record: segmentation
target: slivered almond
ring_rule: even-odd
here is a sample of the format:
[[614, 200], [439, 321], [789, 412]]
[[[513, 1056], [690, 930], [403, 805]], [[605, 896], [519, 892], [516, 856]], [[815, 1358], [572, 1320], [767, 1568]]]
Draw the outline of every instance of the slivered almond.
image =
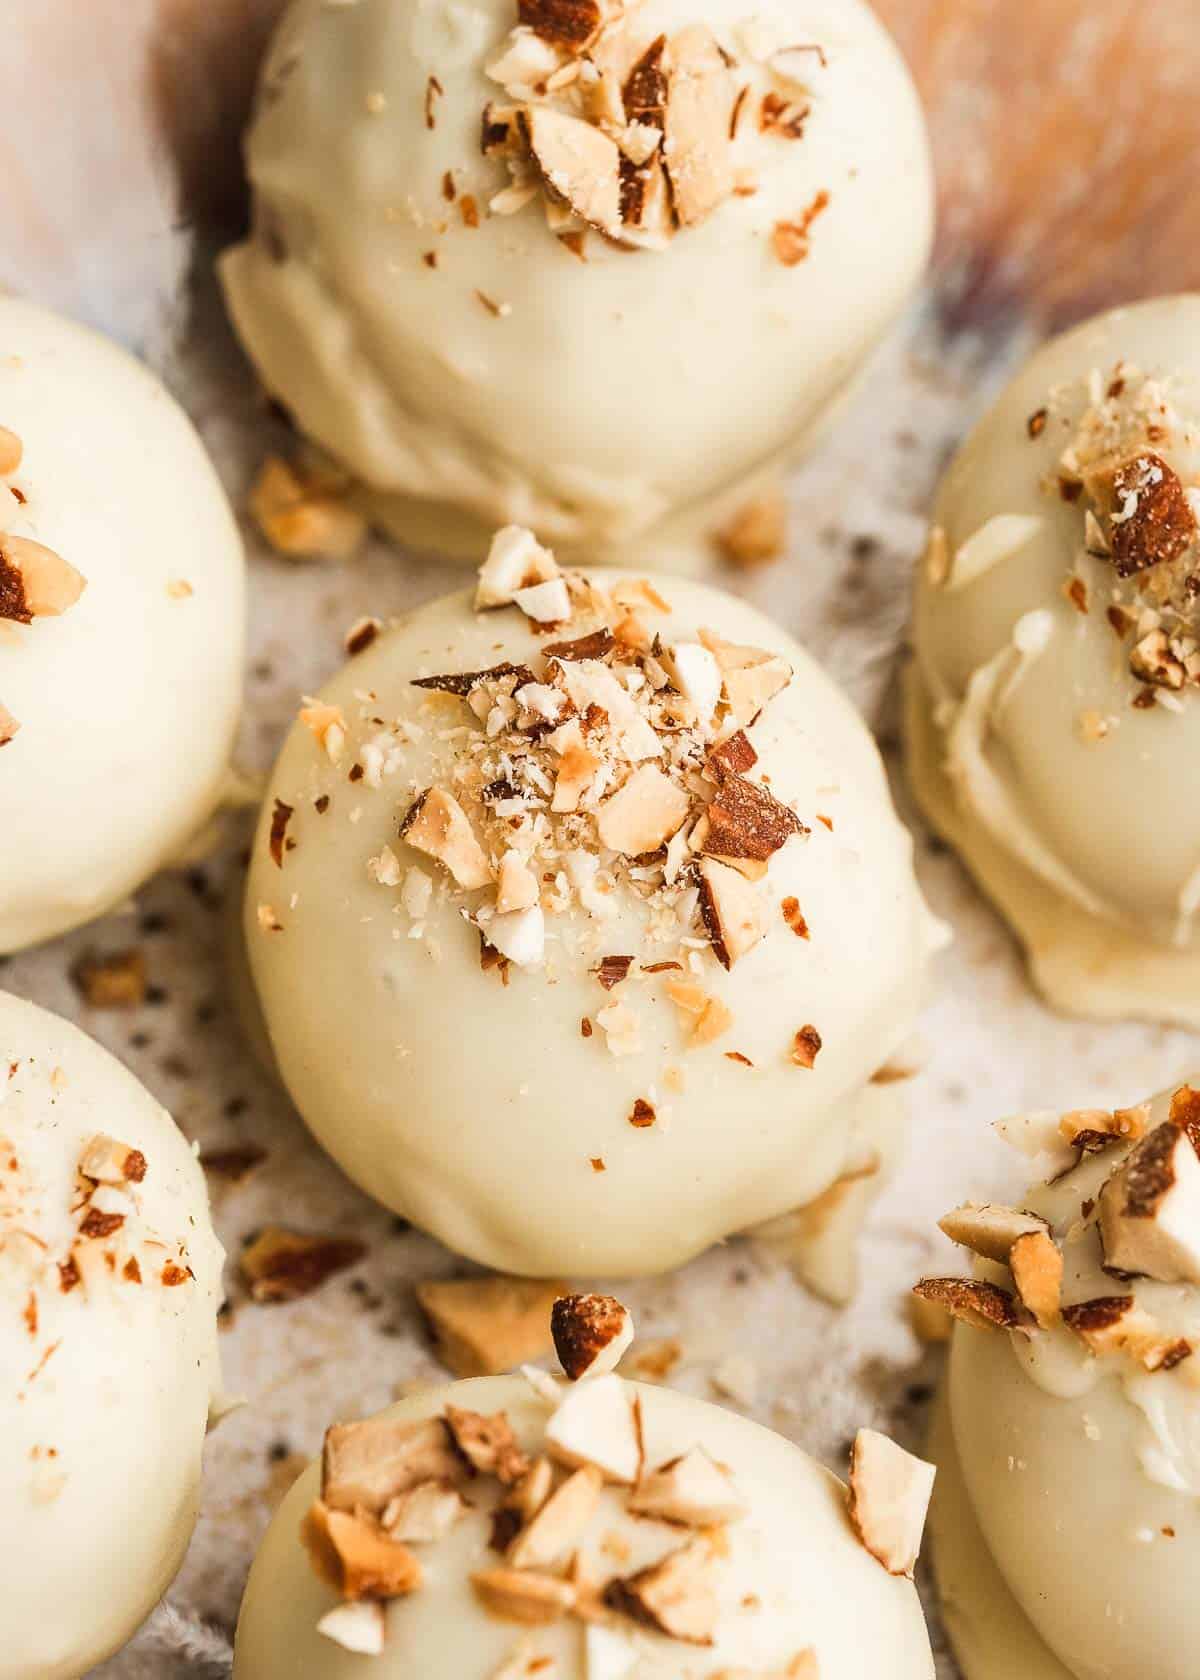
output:
[[549, 1315], [557, 1298], [564, 1293], [565, 1285], [554, 1281], [544, 1282], [498, 1274], [474, 1278], [428, 1281], [416, 1285], [416, 1298], [432, 1329], [437, 1357], [459, 1378], [498, 1375], [542, 1356], [550, 1347]]
[[437, 787], [429, 787], [414, 801], [399, 830], [400, 837], [410, 845], [441, 862], [464, 890], [474, 890], [492, 883], [492, 870], [464, 811], [452, 795]]
[[851, 1454], [849, 1515], [852, 1526], [863, 1545], [891, 1575], [913, 1577], [936, 1472], [934, 1466], [912, 1456], [882, 1434], [866, 1429], [858, 1431]]

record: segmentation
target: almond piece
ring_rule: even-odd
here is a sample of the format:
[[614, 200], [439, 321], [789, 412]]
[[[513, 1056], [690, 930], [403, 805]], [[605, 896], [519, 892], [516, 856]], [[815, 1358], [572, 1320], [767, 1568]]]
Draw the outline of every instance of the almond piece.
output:
[[734, 720], [742, 729], [751, 726], [767, 704], [790, 683], [793, 672], [786, 660], [764, 650], [727, 643], [710, 631], [701, 630], [700, 639], [713, 653], [723, 673], [724, 689]]
[[301, 1530], [302, 1541], [318, 1575], [348, 1600], [369, 1599], [384, 1600], [407, 1595], [421, 1586], [422, 1568], [413, 1554], [403, 1545], [385, 1535], [376, 1522], [364, 1514], [333, 1510], [318, 1499], [309, 1509]]
[[106, 1134], [97, 1134], [83, 1147], [78, 1166], [80, 1175], [97, 1183], [116, 1185], [143, 1182], [147, 1171], [146, 1159], [141, 1151], [119, 1142]]
[[641, 1469], [642, 1449], [636, 1413], [623, 1380], [613, 1372], [579, 1383], [568, 1390], [546, 1423], [545, 1448], [554, 1459], [573, 1468], [593, 1465], [611, 1482], [630, 1486], [637, 1481]]
[[509, 850], [502, 856], [498, 877], [496, 901], [497, 914], [505, 914], [530, 908], [538, 903], [540, 891], [538, 880], [515, 850]]
[[571, 605], [566, 583], [562, 576], [516, 590], [513, 599], [515, 604], [534, 624], [556, 624], [564, 622], [571, 617]]
[[443, 1418], [405, 1420], [382, 1416], [329, 1427], [323, 1445], [321, 1498], [330, 1509], [348, 1511], [361, 1510], [378, 1516], [409, 1490], [422, 1485], [451, 1483], [462, 1475], [462, 1462], [454, 1450]]
[[381, 1520], [382, 1526], [391, 1539], [406, 1543], [433, 1543], [449, 1532], [470, 1508], [456, 1488], [448, 1482], [431, 1480], [420, 1483], [394, 1497], [384, 1509]]
[[366, 1253], [365, 1245], [356, 1239], [296, 1233], [277, 1226], [268, 1226], [240, 1253], [239, 1267], [250, 1288], [253, 1299], [261, 1303], [283, 1303], [297, 1300], [315, 1291], [332, 1275], [359, 1263]]
[[699, 642], [682, 642], [663, 652], [660, 659], [676, 688], [692, 706], [699, 726], [703, 728], [710, 724], [721, 698], [723, 683], [722, 674], [713, 654]]
[[23, 444], [18, 435], [6, 427], [0, 427], [0, 476], [9, 477], [19, 469], [23, 456]]
[[746, 1515], [748, 1507], [738, 1493], [728, 1472], [714, 1462], [701, 1447], [692, 1447], [687, 1453], [664, 1464], [641, 1478], [629, 1498], [628, 1509], [641, 1515], [693, 1527], [708, 1527], [737, 1520]]
[[1029, 1234], [1047, 1232], [1047, 1221], [1037, 1216], [998, 1205], [966, 1203], [946, 1215], [938, 1222], [941, 1230], [954, 1241], [982, 1258], [1006, 1265], [1013, 1245], [1019, 1237]]
[[794, 812], [763, 787], [731, 772], [722, 778], [716, 795], [706, 809], [708, 827], [702, 849], [708, 854], [729, 860], [748, 859], [765, 863], [794, 836], [809, 832]]
[[1048, 1329], [1059, 1321], [1064, 1263], [1062, 1253], [1047, 1231], [1026, 1232], [1017, 1238], [1010, 1249], [1008, 1260], [1019, 1300], [1033, 1316], [1040, 1329]]
[[437, 787], [429, 787], [415, 800], [400, 827], [399, 834], [410, 845], [441, 863], [464, 890], [476, 890], [492, 882], [492, 870], [464, 811], [452, 795]]
[[477, 1596], [485, 1609], [500, 1619], [527, 1625], [543, 1625], [559, 1619], [573, 1608], [576, 1600], [576, 1588], [565, 1580], [510, 1568], [495, 1568], [472, 1573], [471, 1582]]
[[479, 570], [474, 604], [477, 611], [498, 608], [512, 604], [516, 592], [560, 576], [559, 568], [553, 554], [538, 543], [532, 532], [520, 526], [506, 526], [493, 537], [487, 558]]
[[266, 459], [248, 495], [250, 513], [274, 551], [289, 557], [348, 560], [366, 539], [367, 521], [348, 501], [348, 490], [329, 475], [308, 472], [272, 455]]
[[540, 906], [535, 905], [527, 909], [492, 916], [479, 926], [488, 946], [506, 960], [519, 966], [536, 966], [543, 960], [545, 949], [545, 916]]
[[1159, 563], [1169, 563], [1179, 558], [1196, 539], [1196, 519], [1178, 475], [1159, 454], [1146, 450], [1088, 481], [1088, 492], [1108, 516], [1106, 527], [1117, 575], [1125, 579]]
[[865, 1429], [858, 1431], [851, 1454], [849, 1518], [863, 1546], [891, 1575], [913, 1577], [936, 1472], [935, 1467], [909, 1454], [884, 1435]]
[[1106, 1262], [1119, 1270], [1168, 1282], [1200, 1282], [1200, 1159], [1186, 1131], [1169, 1120], [1156, 1128], [1137, 1144], [1104, 1185], [1099, 1198], [1099, 1221]]
[[788, 519], [787, 501], [781, 491], [758, 498], [740, 508], [716, 535], [716, 541], [722, 555], [731, 564], [746, 569], [766, 564], [780, 557], [786, 551]]
[[364, 1599], [337, 1605], [321, 1617], [316, 1624], [316, 1631], [351, 1653], [367, 1655], [380, 1655], [385, 1647], [385, 1619], [382, 1605], [378, 1602]]
[[706, 218], [733, 193], [734, 181], [730, 139], [730, 121], [735, 91], [725, 58], [708, 25], [697, 23], [671, 37], [665, 108], [663, 115], [663, 150], [675, 214], [681, 227], [695, 226]]
[[85, 577], [54, 551], [30, 539], [3, 534], [0, 538], [0, 618], [26, 624], [39, 617], [59, 616], [77, 602], [86, 587]]
[[557, 732], [560, 756], [551, 807], [552, 812], [567, 814], [577, 811], [582, 799], [601, 767], [601, 760], [585, 746], [579, 723], [572, 721]]
[[730, 969], [762, 939], [765, 931], [760, 901], [753, 885], [744, 880], [737, 870], [713, 858], [704, 858], [699, 865], [700, 913], [715, 954], [725, 968]]
[[144, 953], [134, 948], [104, 955], [89, 951], [79, 958], [71, 969], [71, 978], [88, 1007], [100, 1009], [138, 1008], [145, 1002], [147, 987], [147, 967]]
[[0, 747], [7, 745], [15, 738], [21, 727], [19, 722], [14, 715], [0, 702]]
[[554, 1281], [538, 1281], [500, 1274], [462, 1279], [427, 1281], [416, 1286], [416, 1298], [431, 1328], [436, 1356], [459, 1378], [502, 1374], [541, 1357], [551, 1347], [550, 1314], [565, 1285]]
[[633, 773], [619, 790], [602, 803], [596, 817], [597, 830], [602, 844], [624, 855], [636, 857], [656, 851], [682, 826], [690, 808], [690, 797], [667, 778], [655, 765], [643, 765]]
[[338, 764], [344, 750], [346, 738], [346, 721], [340, 707], [313, 701], [305, 703], [298, 715], [299, 722], [309, 729], [333, 764]]
[[621, 228], [620, 177], [621, 154], [614, 140], [587, 122], [546, 105], [521, 106], [518, 116], [521, 133], [548, 195], [567, 207], [586, 224], [610, 236], [619, 236]]
[[551, 1315], [551, 1330], [555, 1348], [564, 1371], [572, 1382], [613, 1372], [634, 1339], [633, 1318], [621, 1302], [610, 1296], [594, 1294], [561, 1295], [554, 1303]]
[[614, 1609], [681, 1642], [704, 1646], [712, 1645], [718, 1614], [717, 1587], [721, 1563], [711, 1538], [697, 1537], [659, 1562], [628, 1577], [612, 1581], [604, 1592], [605, 1602]]
[[499, 1412], [487, 1416], [473, 1411], [447, 1404], [445, 1419], [455, 1446], [473, 1470], [481, 1474], [493, 1475], [507, 1487], [518, 1483], [529, 1470], [529, 1461], [517, 1442], [505, 1413]]
[[600, 29], [604, 16], [599, 0], [518, 0], [519, 21], [541, 38], [577, 54], [589, 45]]
[[956, 1278], [927, 1278], [920, 1281], [912, 1291], [917, 1297], [943, 1307], [956, 1319], [975, 1328], [999, 1328], [1029, 1332], [1033, 1322], [1009, 1292], [993, 1284], [979, 1280]]
[[550, 1571], [563, 1562], [575, 1548], [595, 1512], [604, 1483], [602, 1473], [593, 1466], [584, 1466], [575, 1471], [547, 1500], [519, 1534], [508, 1549], [506, 1560], [513, 1568]]

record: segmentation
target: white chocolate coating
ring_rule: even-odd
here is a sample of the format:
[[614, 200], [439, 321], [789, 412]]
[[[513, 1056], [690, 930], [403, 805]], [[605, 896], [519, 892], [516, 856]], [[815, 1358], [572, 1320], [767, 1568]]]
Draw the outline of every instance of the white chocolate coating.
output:
[[[525, 522], [553, 541], [598, 543], [640, 531], [790, 452], [849, 383], [914, 289], [928, 255], [932, 218], [931, 179], [922, 119], [911, 82], [895, 48], [862, 0], [646, 0], [632, 19], [640, 41], [705, 20], [758, 90], [766, 73], [738, 43], [738, 29], [754, 20], [781, 45], [820, 44], [828, 61], [805, 78], [811, 109], [801, 141], [759, 133], [752, 97], [733, 160], [758, 178], [755, 196], [732, 197], [661, 251], [622, 251], [589, 234], [585, 263], [556, 241], [537, 200], [511, 216], [487, 214], [488, 203], [510, 180], [503, 163], [480, 156], [481, 111], [505, 91], [483, 73], [517, 21], [514, 0], [477, 0], [449, 11], [426, 0], [362, 0], [350, 7], [300, 0], [289, 10], [269, 56], [247, 149], [258, 233], [226, 255], [221, 269], [233, 320], [268, 389], [290, 409], [299, 425], [374, 490], [424, 501], [494, 524]], [[830, 194], [802, 263], [785, 267], [771, 249], [775, 223], [799, 219], [823, 191]], [[467, 228], [458, 208], [465, 195], [478, 201], [482, 224]], [[426, 89], [432, 74], [444, 90], [426, 127]], [[454, 205], [442, 195], [447, 170], [457, 185]], [[491, 314], [479, 293], [509, 313]]]
[[[1040, 1680], [1125, 1680], [1185, 1680], [1194, 1673], [1197, 1632], [1194, 1579], [1200, 1547], [1200, 1390], [1192, 1356], [1170, 1369], [1147, 1371], [1127, 1349], [1093, 1354], [1063, 1325], [1030, 1337], [958, 1325], [946, 1380], [956, 1486], [941, 1490], [949, 1511], [934, 1518], [938, 1573], [954, 1607], [950, 1629], [970, 1680], [994, 1680], [1017, 1671]], [[1120, 1278], [1105, 1272], [1095, 1224], [1067, 1235], [1125, 1152], [1120, 1148], [1092, 1156], [1052, 1185], [1033, 1189], [1021, 1205], [1048, 1218], [1067, 1259], [1062, 1296], [1067, 1304], [1128, 1293], [1164, 1333], [1200, 1344], [1200, 1292], [1193, 1285]], [[1044, 1641], [1043, 1666], [1000, 1668], [1000, 1653], [1023, 1660]], [[1150, 1104], [1149, 1128], [1166, 1120], [1169, 1094]], [[981, 1263], [976, 1275], [1011, 1286], [1004, 1269]], [[993, 1568], [1006, 1589], [998, 1601], [985, 1584]], [[1005, 1643], [998, 1647], [987, 1631], [995, 1625]]]
[[12, 480], [28, 498], [8, 529], [54, 549], [87, 580], [81, 598], [63, 614], [22, 625], [0, 618], [0, 700], [21, 726], [0, 754], [0, 953], [53, 937], [105, 912], [179, 852], [212, 812], [221, 792], [240, 704], [244, 570], [240, 537], [217, 478], [190, 423], [157, 378], [124, 351], [89, 330], [12, 298], [0, 298], [0, 423], [20, 437], [25, 454]]
[[[844, 1491], [833, 1477], [784, 1439], [732, 1413], [660, 1387], [633, 1385], [640, 1397], [650, 1467], [699, 1445], [728, 1470], [749, 1514], [728, 1527], [729, 1552], [720, 1590], [721, 1614], [714, 1645], [703, 1649], [639, 1629], [632, 1635], [637, 1656], [625, 1680], [696, 1680], [734, 1668], [766, 1673], [809, 1647], [816, 1652], [821, 1680], [857, 1680], [864, 1672], [891, 1680], [932, 1680], [932, 1659], [917, 1597], [910, 1582], [889, 1575], [856, 1541], [846, 1517]], [[416, 1548], [426, 1569], [427, 1581], [412, 1597], [388, 1605], [386, 1650], [372, 1659], [352, 1656], [315, 1631], [316, 1622], [337, 1600], [315, 1575], [299, 1540], [300, 1523], [318, 1488], [315, 1465], [303, 1474], [276, 1515], [253, 1565], [238, 1626], [235, 1680], [280, 1680], [301, 1673], [309, 1680], [345, 1680], [359, 1674], [391, 1680], [419, 1671], [425, 1680], [490, 1680], [520, 1641], [522, 1629], [484, 1614], [469, 1585], [469, 1572], [498, 1562], [488, 1545], [489, 1523], [482, 1513], [467, 1517], [436, 1545]], [[522, 1444], [531, 1449], [539, 1438], [547, 1409], [519, 1377], [467, 1381], [411, 1398], [390, 1409], [389, 1417], [435, 1416], [447, 1401], [486, 1413], [503, 1409]], [[624, 1565], [601, 1549], [602, 1536], [616, 1532], [636, 1546], [645, 1543], [613, 1491], [606, 1491], [583, 1543], [592, 1573], [604, 1576], [640, 1566], [637, 1553]], [[527, 1631], [530, 1655], [555, 1657], [554, 1680], [588, 1680], [582, 1624], [568, 1620]], [[741, 1602], [757, 1593], [757, 1608]]]
[[[1148, 687], [1132, 673], [1129, 654], [1146, 625], [1121, 639], [1108, 618], [1115, 594], [1133, 616], [1151, 606], [1151, 573], [1121, 583], [1107, 554], [1085, 552], [1088, 494], [1065, 500], [1052, 482], [1086, 412], [1103, 410], [1128, 430], [1150, 394], [1167, 407], [1155, 449], [1188, 489], [1200, 483], [1200, 296], [1157, 300], [1103, 316], [1050, 343], [1034, 356], [969, 439], [943, 483], [934, 513], [952, 563], [948, 582], [935, 583], [924, 567], [918, 581], [915, 626], [917, 669], [910, 680], [908, 745], [914, 786], [928, 816], [955, 844], [1028, 948], [1034, 979], [1056, 1007], [1106, 1018], [1140, 1016], [1200, 1024], [1200, 942], [1195, 923], [1200, 863], [1200, 810], [1179, 770], [1200, 745], [1200, 700], [1191, 681], [1179, 693]], [[1063, 593], [1072, 573], [1083, 587], [1084, 612]], [[1122, 363], [1123, 394], [1107, 405], [1103, 394]], [[1044, 426], [1031, 437], [1030, 418], [1049, 407]], [[1190, 607], [1181, 624], [1193, 636], [1197, 614]], [[1157, 702], [1144, 710], [1132, 703], [1148, 694]]]
[[[127, 1640], [175, 1575], [195, 1523], [202, 1446], [211, 1402], [219, 1387], [216, 1312], [221, 1299], [222, 1251], [211, 1227], [202, 1171], [174, 1123], [132, 1076], [76, 1028], [5, 993], [0, 995], [0, 1429], [5, 1445], [0, 1457], [0, 1677], [4, 1680], [76, 1680]], [[134, 1203], [122, 1226], [107, 1236], [79, 1236], [87, 1185], [76, 1173], [84, 1146], [100, 1132], [143, 1154], [147, 1168], [142, 1182], [106, 1192]], [[75, 1260], [80, 1280], [67, 1288], [59, 1265]], [[125, 1272], [135, 1259], [140, 1283]]]
[[[294, 1101], [318, 1139], [364, 1189], [465, 1255], [514, 1273], [637, 1275], [669, 1269], [725, 1235], [808, 1202], [838, 1176], [854, 1141], [859, 1093], [907, 1035], [921, 1003], [929, 955], [940, 935], [914, 884], [910, 838], [893, 813], [876, 746], [852, 707], [804, 651], [750, 607], [695, 583], [663, 583], [671, 614], [646, 613], [651, 631], [683, 641], [709, 625], [729, 640], [784, 654], [795, 675], [748, 732], [760, 759], [753, 772], [812, 827], [775, 853], [763, 884], [766, 936], [727, 973], [696, 926], [684, 927], [702, 986], [732, 1012], [732, 1024], [716, 1041], [691, 1050], [666, 987], [675, 974], [639, 972], [608, 993], [593, 972], [605, 953], [635, 953], [639, 964], [680, 955], [674, 918], [668, 943], [654, 943], [642, 902], [626, 889], [612, 892], [606, 919], [575, 910], [546, 916], [546, 963], [500, 975], [481, 971], [479, 938], [439, 867], [396, 838], [416, 791], [450, 776], [459, 750], [451, 732], [470, 718], [462, 701], [425, 694], [412, 679], [533, 658], [543, 642], [516, 608], [475, 615], [466, 592], [421, 607], [352, 661], [320, 697], [342, 708], [349, 737], [335, 766], [306, 726], [293, 728], [271, 780], [252, 856], [244, 918], [250, 960], [275, 1058]], [[403, 888], [381, 886], [367, 868], [388, 844], [405, 874], [414, 864], [435, 879], [432, 901], [415, 919], [401, 910]], [[349, 776], [383, 719], [411, 736], [377, 786]], [[612, 1002], [628, 1004], [640, 1046], [614, 1055], [596, 1019]], [[813, 1068], [797, 1067], [788, 1052], [796, 1031], [811, 1022], [824, 1041]], [[270, 855], [270, 825], [276, 799], [294, 807], [281, 868]], [[803, 907], [811, 937], [798, 939], [779, 910], [789, 894]], [[657, 1109], [652, 1127], [629, 1123], [638, 1098]]]

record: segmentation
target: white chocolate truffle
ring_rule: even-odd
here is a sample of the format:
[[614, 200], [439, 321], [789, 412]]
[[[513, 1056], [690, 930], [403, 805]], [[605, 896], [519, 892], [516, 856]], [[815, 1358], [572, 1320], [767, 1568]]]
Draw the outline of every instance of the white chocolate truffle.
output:
[[[970, 1293], [982, 1288], [1022, 1317], [1015, 1328], [955, 1326], [938, 1462], [947, 1476], [937, 1517], [935, 1567], [953, 1613], [950, 1628], [967, 1680], [998, 1680], [1016, 1672], [1036, 1680], [1186, 1680], [1193, 1674], [1196, 1627], [1194, 1580], [1200, 1548], [1200, 1397], [1195, 1354], [1200, 1348], [1200, 1287], [1184, 1278], [1193, 1263], [1166, 1240], [1180, 1230], [1189, 1246], [1200, 1229], [1200, 1168], [1195, 1145], [1200, 1093], [1185, 1085], [1116, 1115], [1086, 1110], [1046, 1124], [1052, 1182], [1034, 1187], [1021, 1207], [1046, 1221], [1045, 1241], [1061, 1256], [1061, 1286], [1046, 1283], [1057, 1269], [1047, 1250], [1036, 1267], [1013, 1248], [1008, 1265], [982, 1260], [955, 1309], [966, 1316], [985, 1301]], [[1021, 1303], [1041, 1291], [1044, 1329]], [[1154, 1269], [1134, 1275], [1113, 1269], [1122, 1248], [1126, 1263]], [[1001, 1227], [992, 1210], [978, 1216], [995, 1233]], [[1058, 1294], [1062, 1313], [1043, 1309]], [[919, 1287], [938, 1296], [938, 1279]]]
[[[234, 1680], [330, 1680], [356, 1673], [392, 1680], [418, 1672], [427, 1680], [669, 1680], [736, 1675], [741, 1680], [858, 1680], [865, 1672], [898, 1680], [932, 1680], [932, 1658], [915, 1590], [903, 1574], [891, 1574], [859, 1543], [838, 1481], [783, 1438], [709, 1403], [607, 1374], [554, 1394], [514, 1377], [469, 1380], [414, 1396], [371, 1420], [330, 1430], [323, 1462], [303, 1473], [276, 1515], [253, 1565], [238, 1625]], [[916, 1489], [910, 1515], [918, 1532], [926, 1504], [929, 1468], [888, 1447]], [[633, 1468], [615, 1474], [614, 1445], [629, 1440]], [[886, 1491], [873, 1465], [867, 1500]], [[478, 1468], [472, 1476], [453, 1438]]]
[[155, 376], [118, 347], [89, 330], [12, 298], [0, 298], [0, 894], [0, 954], [52, 937], [106, 912], [179, 852], [211, 815], [221, 792], [240, 706], [244, 571], [240, 537], [219, 483], [190, 423]]
[[909, 749], [914, 786], [931, 821], [950, 838], [1026, 945], [1035, 982], [1057, 1008], [1103, 1018], [1139, 1016], [1200, 1025], [1200, 813], [1191, 779], [1179, 771], [1200, 749], [1200, 605], [1200, 531], [1200, 295], [1155, 300], [1103, 316], [1046, 345], [1012, 382], [953, 463], [938, 498], [933, 536], [917, 587], [915, 667], [909, 683]]
[[190, 1539], [197, 1506], [201, 1453], [210, 1407], [219, 1387], [216, 1315], [221, 1298], [222, 1251], [212, 1230], [203, 1173], [170, 1117], [126, 1070], [75, 1027], [7, 994], [0, 994], [0, 1431], [5, 1445], [0, 1457], [0, 1680], [76, 1680], [127, 1640], [171, 1582]]
[[[266, 63], [246, 153], [255, 202], [253, 236], [225, 256], [221, 271], [234, 322], [267, 387], [308, 433], [375, 491], [470, 515], [485, 527], [519, 520], [553, 541], [594, 544], [640, 531], [791, 452], [850, 382], [913, 291], [928, 256], [932, 218], [931, 172], [917, 95], [895, 48], [863, 0], [654, 0], [622, 9], [589, 41], [596, 0], [565, 8], [537, 0], [514, 1], [482, 0], [448, 11], [407, 0], [297, 1], [286, 15]], [[652, 51], [631, 85], [628, 74], [661, 37], [668, 41], [661, 64]], [[675, 178], [668, 196], [660, 161]]]
[[728, 1234], [811, 1201], [841, 1175], [863, 1131], [877, 1125], [872, 1076], [908, 1036], [938, 933], [914, 883], [910, 839], [893, 812], [877, 749], [854, 709], [801, 648], [749, 606], [692, 582], [651, 585], [629, 573], [563, 573], [526, 533], [501, 532], [479, 582], [485, 600], [540, 570], [545, 579], [517, 593], [534, 611], [548, 590], [570, 616], [548, 630], [513, 605], [476, 613], [468, 591], [428, 604], [376, 638], [301, 713], [270, 780], [248, 878], [244, 928], [266, 1028], [283, 1081], [315, 1135], [361, 1187], [462, 1253], [506, 1272], [630, 1275], [666, 1270]]

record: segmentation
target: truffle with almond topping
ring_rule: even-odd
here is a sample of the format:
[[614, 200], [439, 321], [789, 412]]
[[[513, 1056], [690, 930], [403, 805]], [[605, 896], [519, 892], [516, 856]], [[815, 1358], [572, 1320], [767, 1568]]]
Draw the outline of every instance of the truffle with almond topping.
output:
[[[786, 1440], [712, 1404], [608, 1374], [569, 1386], [532, 1375], [464, 1381], [412, 1397], [378, 1416], [331, 1430], [337, 1451], [303, 1474], [276, 1514], [251, 1570], [237, 1630], [234, 1680], [330, 1680], [348, 1672], [346, 1651], [362, 1653], [364, 1680], [528, 1680], [545, 1675], [560, 1680], [771, 1680], [933, 1680], [933, 1663], [916, 1593], [903, 1575], [919, 1543], [931, 1472], [882, 1437], [864, 1431], [855, 1455], [852, 1493]], [[409, 1443], [445, 1442], [466, 1418], [479, 1436], [512, 1442], [529, 1471], [515, 1487], [500, 1463], [461, 1461], [447, 1478], [432, 1462], [423, 1483]], [[625, 1436], [636, 1441], [635, 1466], [628, 1477], [611, 1475], [611, 1441]], [[441, 1514], [435, 1524], [413, 1522], [418, 1503]], [[574, 1443], [569, 1461], [560, 1457], [565, 1435]], [[340, 1466], [355, 1466], [348, 1490]]]
[[255, 204], [251, 236], [226, 254], [220, 268], [232, 319], [265, 384], [305, 433], [365, 485], [374, 515], [427, 545], [471, 551], [490, 526], [519, 519], [556, 543], [610, 548], [685, 510], [714, 531], [746, 500], [746, 482], [802, 448], [911, 295], [929, 252], [932, 194], [922, 115], [900, 56], [863, 0], [811, 0], [799, 16], [787, 0], [617, 0], [612, 4], [483, 0], [441, 26], [413, 0], [292, 0], [265, 63], [246, 155]]
[[0, 1434], [5, 1444], [0, 1456], [0, 1678], [13, 1680], [78, 1680], [126, 1642], [169, 1585], [190, 1539], [198, 1503], [201, 1452], [211, 1407], [220, 1395], [217, 1330], [223, 1252], [212, 1230], [203, 1173], [173, 1121], [127, 1071], [77, 1028], [16, 998], [0, 992]]
[[0, 298], [0, 421], [11, 444], [0, 452], [0, 938], [0, 955], [54, 937], [107, 912], [180, 853], [212, 815], [223, 793], [241, 696], [244, 570], [240, 537], [218, 480], [189, 421], [146, 367], [87, 329], [9, 296]]
[[[636, 571], [566, 571], [525, 532], [501, 531], [481, 572], [482, 587], [432, 603], [376, 637], [301, 714], [271, 779], [247, 885], [245, 939], [279, 1071], [315, 1134], [372, 1194], [463, 1253], [513, 1275], [628, 1274], [666, 1269], [719, 1238], [812, 1201], [874, 1146], [864, 1135], [902, 1111], [903, 1090], [869, 1083], [908, 1035], [937, 933], [913, 881], [909, 840], [892, 812], [874, 743], [848, 704], [797, 645], [744, 604], [690, 582], [651, 587]], [[548, 630], [525, 594], [532, 576], [568, 600], [568, 617]], [[808, 937], [799, 940], [778, 909], [788, 899], [804, 904]], [[291, 809], [283, 848], [273, 813]], [[661, 1218], [663, 1184], [671, 1184], [672, 1218]]]
[[1194, 761], [1200, 738], [1200, 294], [1143, 302], [1089, 321], [1040, 349], [969, 438], [943, 482], [917, 587], [914, 665], [909, 675], [907, 735], [911, 776], [920, 802], [1015, 929], [1027, 950], [1034, 981], [1053, 1005], [1075, 1015], [1200, 1022], [1200, 795], [1179, 767]]
[[[1020, 1197], [1019, 1209], [969, 1208], [944, 1225], [979, 1253], [973, 1279], [930, 1279], [919, 1288], [926, 1299], [943, 1300], [958, 1316], [933, 1444], [940, 1470], [933, 1500], [932, 1549], [947, 1624], [965, 1680], [1144, 1680], [1190, 1680], [1194, 1665], [1194, 1577], [1200, 1553], [1200, 1395], [1194, 1350], [1200, 1349], [1200, 1288], [1191, 1278], [1189, 1205], [1198, 1168], [1189, 1124], [1198, 1094], [1191, 1086], [1174, 1087], [1136, 1109], [1035, 1116], [1003, 1131], [1039, 1157], [1046, 1179]], [[1093, 1153], [1072, 1148], [1081, 1124], [1110, 1145]], [[987, 1301], [1008, 1303], [1008, 1313], [981, 1309]]]

